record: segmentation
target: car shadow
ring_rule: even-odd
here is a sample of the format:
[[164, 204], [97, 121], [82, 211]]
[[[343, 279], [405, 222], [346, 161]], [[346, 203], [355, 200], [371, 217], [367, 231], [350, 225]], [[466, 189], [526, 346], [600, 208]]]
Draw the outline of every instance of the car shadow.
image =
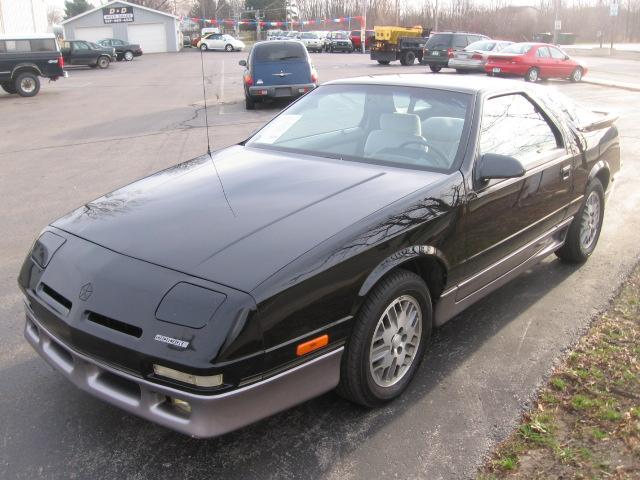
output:
[[[138, 478], [194, 478], [215, 476], [226, 480], [269, 477], [286, 478], [318, 478], [330, 473], [339, 460], [358, 450], [379, 432], [399, 421], [416, 406], [431, 405], [423, 414], [437, 416], [447, 405], [432, 405], [435, 389], [489, 340], [498, 335], [513, 321], [570, 277], [577, 270], [556, 260], [548, 260], [529, 270], [506, 286], [482, 300], [435, 332], [423, 362], [412, 383], [402, 397], [382, 408], [370, 410], [354, 405], [333, 393], [329, 393], [257, 423], [218, 438], [203, 440], [189, 438], [135, 417], [75, 389], [60, 376], [45, 368], [38, 357], [0, 372], [0, 381], [6, 385], [23, 384], [23, 388], [2, 402], [12, 440], [4, 450], [12, 460], [6, 479], [39, 472], [72, 472], [81, 478], [118, 478], [134, 476]], [[429, 418], [429, 426], [421, 419], [421, 429], [436, 428], [442, 419]], [[12, 429], [13, 421], [31, 424], [34, 428]], [[22, 456], [29, 460], [26, 464], [21, 461]]]

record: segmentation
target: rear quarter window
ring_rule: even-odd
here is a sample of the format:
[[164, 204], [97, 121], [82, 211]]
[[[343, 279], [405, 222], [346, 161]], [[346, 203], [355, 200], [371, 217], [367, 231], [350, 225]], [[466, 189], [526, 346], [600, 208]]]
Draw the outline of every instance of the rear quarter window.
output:
[[54, 39], [31, 39], [30, 42], [31, 51], [36, 52], [50, 52], [57, 51], [57, 47], [56, 43]]
[[19, 52], [31, 52], [31, 46], [29, 40], [6, 40], [5, 42], [6, 48], [7, 53]]
[[306, 51], [303, 45], [292, 42], [262, 45], [255, 47], [252, 53], [253, 62], [256, 63], [275, 62], [291, 60], [297, 60], [306, 59]]

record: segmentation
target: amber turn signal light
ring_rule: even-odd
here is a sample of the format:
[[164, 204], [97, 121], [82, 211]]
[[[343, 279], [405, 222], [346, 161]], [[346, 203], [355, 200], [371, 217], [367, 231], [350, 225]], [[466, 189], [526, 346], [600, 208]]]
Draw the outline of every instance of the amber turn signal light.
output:
[[297, 356], [302, 356], [325, 346], [328, 345], [329, 340], [329, 336], [326, 334], [321, 336], [300, 344], [297, 347], [296, 352]]

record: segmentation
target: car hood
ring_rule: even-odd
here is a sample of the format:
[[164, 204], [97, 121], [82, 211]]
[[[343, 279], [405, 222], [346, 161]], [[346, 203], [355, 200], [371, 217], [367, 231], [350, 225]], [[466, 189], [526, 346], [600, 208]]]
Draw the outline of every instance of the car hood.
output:
[[54, 227], [125, 255], [249, 292], [272, 274], [323, 241], [368, 215], [412, 192], [444, 178], [442, 174], [282, 153], [241, 146], [235, 146], [213, 154], [214, 163], [208, 155], [174, 166], [101, 197], [72, 212], [53, 223]]

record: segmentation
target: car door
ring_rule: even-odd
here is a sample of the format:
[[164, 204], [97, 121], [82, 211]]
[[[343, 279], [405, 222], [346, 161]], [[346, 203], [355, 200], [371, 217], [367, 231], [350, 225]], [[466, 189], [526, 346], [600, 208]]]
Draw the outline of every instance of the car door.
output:
[[216, 50], [223, 49], [224, 47], [223, 41], [222, 34], [212, 34], [208, 39], [207, 44], [210, 48]]
[[535, 55], [535, 63], [540, 73], [540, 77], [546, 78], [550, 77], [554, 77], [556, 75], [555, 66], [551, 57], [548, 47], [542, 46], [537, 48]]
[[465, 274], [469, 280], [462, 283], [457, 293], [457, 300], [462, 300], [487, 284], [508, 272], [549, 245], [551, 238], [546, 234], [565, 219], [569, 204], [574, 200], [573, 169], [578, 157], [555, 120], [537, 104], [522, 92], [487, 99], [483, 102], [474, 171], [476, 177], [483, 154], [492, 153], [514, 157], [522, 163], [527, 173], [521, 178], [484, 181], [475, 177], [468, 201], [465, 224], [466, 240], [466, 261]]
[[72, 52], [71, 59], [71, 65], [88, 65], [94, 62], [96, 56], [92, 49], [90, 48], [89, 44], [83, 41], [75, 41], [71, 43]]
[[575, 67], [574, 65], [565, 53], [554, 47], [549, 47], [550, 54], [555, 66], [555, 76], [560, 77], [566, 77], [570, 76], [573, 71]]

